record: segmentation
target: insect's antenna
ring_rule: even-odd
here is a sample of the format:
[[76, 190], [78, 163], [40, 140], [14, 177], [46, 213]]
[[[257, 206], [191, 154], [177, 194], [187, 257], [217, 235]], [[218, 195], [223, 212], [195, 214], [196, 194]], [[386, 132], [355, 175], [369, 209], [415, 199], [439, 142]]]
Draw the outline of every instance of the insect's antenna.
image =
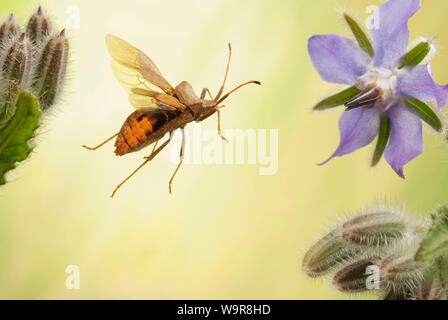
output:
[[214, 100], [215, 101], [217, 101], [221, 96], [223, 92], [225, 85], [229, 70], [231, 58], [232, 52], [232, 50], [230, 42], [228, 43], [229, 53], [228, 60], [225, 75], [222, 86], [221, 87], [217, 95]]
[[254, 83], [255, 84], [260, 85], [262, 84], [258, 81], [251, 80], [253, 81], [249, 81], [238, 86], [226, 94], [218, 101], [217, 100], [217, 104], [219, 104], [224, 100], [230, 95], [234, 92], [241, 88], [242, 87], [247, 85], [250, 84]]

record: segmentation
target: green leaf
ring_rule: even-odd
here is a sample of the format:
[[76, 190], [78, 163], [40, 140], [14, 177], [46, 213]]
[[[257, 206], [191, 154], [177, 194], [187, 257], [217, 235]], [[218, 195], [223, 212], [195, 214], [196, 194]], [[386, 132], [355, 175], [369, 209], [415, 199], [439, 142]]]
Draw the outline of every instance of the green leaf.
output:
[[443, 128], [442, 123], [440, 119], [436, 113], [432, 110], [432, 108], [425, 103], [421, 101], [414, 98], [410, 98], [405, 100], [406, 103], [416, 111], [420, 118], [438, 132], [441, 132]]
[[350, 99], [357, 95], [360, 91], [358, 88], [354, 87], [350, 87], [342, 91], [323, 100], [317, 104], [313, 107], [313, 110], [319, 110], [319, 111], [328, 109], [342, 105]]
[[31, 152], [33, 150], [28, 146], [27, 141], [33, 137], [35, 131], [39, 125], [40, 110], [37, 101], [31, 93], [24, 91], [20, 91], [17, 100], [15, 114], [4, 128], [0, 130], [0, 185], [6, 183], [5, 176], [6, 172], [15, 168], [17, 162], [25, 160]]
[[430, 42], [426, 41], [422, 42], [421, 42], [408, 52], [403, 59], [403, 61], [399, 68], [400, 69], [406, 66], [412, 66], [417, 65], [423, 61], [426, 56], [430, 53], [431, 49], [431, 47]]
[[383, 116], [381, 120], [379, 133], [376, 146], [371, 163], [372, 167], [376, 166], [382, 157], [388, 142], [390, 134], [390, 126], [389, 119], [385, 116]]
[[425, 237], [421, 243], [416, 255], [415, 259], [421, 261], [431, 261], [437, 258], [448, 254], [448, 208], [444, 206], [438, 209], [437, 213], [432, 216], [432, 224], [427, 233]]
[[363, 30], [355, 20], [350, 16], [346, 13], [344, 13], [344, 17], [346, 21], [354, 35], [361, 49], [367, 53], [372, 58], [374, 53], [372, 45], [369, 39]]

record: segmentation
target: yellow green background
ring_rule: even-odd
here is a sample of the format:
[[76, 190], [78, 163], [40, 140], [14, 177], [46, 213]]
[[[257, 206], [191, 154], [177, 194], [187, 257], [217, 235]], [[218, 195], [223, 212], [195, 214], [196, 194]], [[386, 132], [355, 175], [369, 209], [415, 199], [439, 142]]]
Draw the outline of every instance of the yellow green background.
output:
[[[61, 29], [68, 18], [67, 7], [74, 5], [80, 9], [80, 30], [68, 30], [72, 52], [67, 89], [59, 106], [44, 120], [33, 155], [8, 176], [9, 183], [0, 188], [0, 298], [51, 299], [109, 298], [182, 299], [324, 299], [369, 298], [373, 295], [346, 296], [330, 288], [327, 280], [312, 280], [300, 270], [302, 256], [310, 245], [344, 214], [355, 212], [378, 202], [385, 202], [402, 207], [417, 215], [425, 215], [447, 201], [448, 157], [447, 142], [425, 129], [425, 153], [405, 168], [407, 181], [400, 180], [383, 160], [376, 169], [368, 168], [373, 145], [321, 167], [315, 165], [333, 152], [338, 142], [338, 119], [342, 109], [315, 114], [310, 109], [318, 100], [340, 88], [323, 82], [313, 68], [307, 53], [307, 40], [312, 34], [331, 33], [350, 35], [340, 16], [341, 1], [206, 0], [46, 1], [3, 0], [0, 4], [1, 17], [14, 11], [23, 25], [40, 3]], [[125, 93], [113, 76], [104, 43], [105, 33], [112, 33], [124, 38], [150, 55], [170, 82], [190, 81], [198, 94], [204, 86], [216, 93], [222, 80], [227, 53], [225, 44], [230, 40], [234, 48], [228, 88], [250, 79], [260, 80], [264, 85], [245, 88], [227, 100], [222, 119], [223, 128], [279, 129], [279, 169], [276, 175], [260, 176], [256, 165], [184, 165], [175, 181], [173, 195], [168, 194], [168, 180], [175, 166], [166, 151], [128, 183], [113, 200], [108, 196], [116, 184], [140, 163], [150, 150], [116, 158], [111, 143], [95, 153], [82, 150], [81, 144], [94, 144], [113, 134], [132, 111]], [[435, 78], [441, 83], [448, 83], [448, 34], [446, 30], [447, 0], [423, 0], [423, 7], [410, 22], [411, 38], [434, 35], [438, 51], [432, 61]], [[66, 265], [79, 265], [81, 274], [81, 290], [69, 290], [65, 288]], [[381, 1], [344, 0], [344, 7], [364, 21], [367, 5], [379, 5]], [[203, 126], [216, 128], [216, 119], [210, 118]]]

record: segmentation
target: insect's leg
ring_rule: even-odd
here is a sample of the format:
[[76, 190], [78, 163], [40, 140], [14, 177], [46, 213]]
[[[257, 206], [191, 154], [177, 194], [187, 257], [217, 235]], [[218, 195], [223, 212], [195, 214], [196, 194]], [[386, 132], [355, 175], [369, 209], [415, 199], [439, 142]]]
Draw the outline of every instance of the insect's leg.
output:
[[89, 147], [85, 145], [81, 146], [89, 150], [96, 150], [111, 140], [116, 137], [119, 133], [116, 133], [116, 134], [106, 140], [100, 144], [95, 147]]
[[225, 86], [226, 80], [228, 75], [231, 58], [232, 52], [231, 44], [229, 42], [228, 44], [229, 53], [228, 60], [226, 70], [223, 82], [221, 87], [217, 95], [214, 100], [214, 101], [218, 101], [222, 94]]
[[144, 159], [146, 159], [150, 157], [152, 154], [153, 153], [155, 152], [157, 145], [159, 141], [158, 139], [154, 144], [154, 146], [150, 155], [150, 156], [144, 157]]
[[147, 157], [143, 163], [136, 169], [124, 180], [115, 188], [111, 196], [112, 197], [114, 197], [115, 194], [122, 185], [124, 184], [136, 173], [146, 164], [150, 161], [171, 141], [172, 134], [170, 132], [170, 136], [168, 140], [164, 142], [161, 146], [151, 153], [149, 157]]
[[220, 122], [221, 122], [220, 110], [218, 109], [215, 111], [217, 112], [218, 122], [218, 134], [221, 138], [222, 139], [227, 142], [229, 142], [224, 136], [222, 133], [221, 128]]
[[204, 99], [206, 94], [208, 94], [211, 100], [213, 100], [213, 98], [209, 89], [208, 88], [204, 88], [201, 93], [200, 99], [202, 99], [200, 100]]
[[181, 128], [182, 136], [182, 142], [180, 152], [180, 161], [177, 166], [169, 181], [169, 192], [171, 195], [172, 191], [172, 183], [174, 179], [174, 178], [178, 171], [182, 163], [184, 158], [185, 142], [185, 135], [184, 128]]

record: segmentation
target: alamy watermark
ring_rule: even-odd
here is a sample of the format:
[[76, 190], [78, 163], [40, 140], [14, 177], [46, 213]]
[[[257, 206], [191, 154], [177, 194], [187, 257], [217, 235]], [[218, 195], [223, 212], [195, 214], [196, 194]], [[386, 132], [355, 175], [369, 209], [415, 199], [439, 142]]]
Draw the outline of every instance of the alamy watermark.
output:
[[366, 288], [369, 290], [376, 290], [380, 289], [380, 268], [376, 265], [371, 265], [366, 268], [365, 275], [369, 275], [366, 279]]
[[370, 16], [366, 19], [365, 24], [369, 30], [378, 30], [380, 27], [380, 13], [377, 6], [373, 5], [368, 5], [365, 11]]
[[69, 5], [66, 9], [67, 18], [66, 19], [65, 28], [68, 30], [79, 30], [81, 26], [80, 25], [80, 10], [78, 6], [74, 5]]
[[[192, 123], [192, 125], [185, 129], [185, 136], [183, 164], [228, 165], [241, 165], [246, 164], [259, 166], [259, 175], [273, 175], [277, 173], [278, 169], [278, 129], [227, 129], [223, 130], [223, 134], [229, 142], [227, 142], [221, 139], [217, 132], [216, 128], [202, 129], [202, 123]], [[179, 152], [182, 136], [179, 131], [175, 133], [173, 140], [175, 146], [171, 148], [171, 153], [170, 158], [173, 163], [179, 163]]]
[[72, 290], [79, 290], [80, 288], [80, 271], [79, 266], [75, 265], [68, 265], [65, 270], [65, 273], [69, 275], [66, 279], [65, 284], [67, 289]]

